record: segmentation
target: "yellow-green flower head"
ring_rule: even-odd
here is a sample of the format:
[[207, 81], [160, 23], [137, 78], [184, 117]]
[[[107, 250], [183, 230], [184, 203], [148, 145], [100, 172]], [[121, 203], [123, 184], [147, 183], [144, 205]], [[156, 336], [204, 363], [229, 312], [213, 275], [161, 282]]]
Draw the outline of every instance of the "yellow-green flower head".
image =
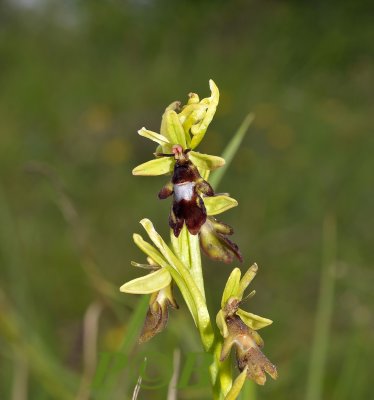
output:
[[[175, 162], [178, 155], [189, 149], [189, 159], [198, 169], [205, 180], [210, 171], [218, 168], [226, 162], [220, 157], [203, 154], [193, 151], [199, 144], [204, 137], [208, 127], [214, 116], [219, 100], [219, 91], [212, 79], [209, 83], [211, 91], [211, 96], [200, 100], [198, 95], [194, 93], [190, 93], [188, 103], [184, 106], [180, 108], [180, 102], [175, 102], [168, 106], [165, 111], [162, 118], [160, 134], [143, 128], [138, 131], [139, 135], [143, 136], [159, 144], [155, 153], [156, 159], [151, 160], [136, 167], [132, 170], [134, 175], [151, 176], [161, 175], [173, 172]], [[170, 157], [165, 157], [162, 155], [170, 155]]]
[[218, 87], [210, 79], [211, 96], [200, 101], [197, 94], [190, 93], [188, 103], [177, 112], [180, 107], [180, 102], [173, 102], [166, 110], [162, 118], [160, 134], [143, 128], [139, 131], [140, 135], [155, 141], [159, 145], [155, 154], [156, 158], [140, 165], [133, 170], [134, 175], [159, 175], [173, 172], [172, 178], [160, 191], [158, 195], [160, 199], [165, 199], [170, 196], [174, 196], [169, 218], [169, 225], [177, 238], [185, 224], [191, 235], [199, 235], [201, 247], [210, 258], [228, 263], [235, 257], [242, 261], [240, 252], [237, 246], [226, 237], [234, 232], [230, 227], [215, 220], [213, 216], [237, 205], [237, 202], [226, 194], [215, 195], [214, 190], [207, 181], [210, 172], [225, 164], [224, 158], [198, 153], [193, 150], [201, 141], [215, 113], [219, 97]]
[[[260, 350], [264, 345], [263, 338], [255, 331], [271, 324], [271, 320], [243, 310], [239, 308], [243, 298], [244, 292], [257, 273], [258, 268], [255, 263], [248, 270], [241, 279], [241, 271], [237, 267], [233, 270], [226, 284], [223, 294], [221, 304], [221, 309], [217, 315], [216, 321], [224, 340], [221, 355], [221, 360], [225, 360], [234, 345], [236, 349], [236, 355], [239, 371], [246, 371], [246, 376], [262, 386], [266, 380], [265, 372], [269, 374], [273, 379], [277, 379], [277, 372], [276, 368], [266, 357]], [[256, 292], [252, 291], [247, 297], [253, 296]]]

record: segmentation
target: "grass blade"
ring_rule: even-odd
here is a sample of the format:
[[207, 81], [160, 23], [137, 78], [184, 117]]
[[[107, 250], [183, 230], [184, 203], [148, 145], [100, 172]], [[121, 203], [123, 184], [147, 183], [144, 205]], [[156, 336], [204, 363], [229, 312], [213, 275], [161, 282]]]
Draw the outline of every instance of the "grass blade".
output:
[[222, 158], [224, 158], [226, 162], [224, 166], [217, 170], [218, 171], [213, 172], [210, 181], [211, 185], [215, 188], [218, 186], [231, 163], [240, 146], [249, 127], [254, 119], [254, 113], [249, 113], [245, 118], [240, 126], [229, 143], [226, 147], [222, 154]]
[[325, 219], [323, 229], [323, 262], [320, 281], [320, 289], [315, 324], [315, 330], [312, 348], [306, 394], [306, 400], [322, 400], [323, 380], [330, 330], [330, 326], [333, 308], [335, 279], [336, 247], [336, 223], [334, 217], [328, 216]]

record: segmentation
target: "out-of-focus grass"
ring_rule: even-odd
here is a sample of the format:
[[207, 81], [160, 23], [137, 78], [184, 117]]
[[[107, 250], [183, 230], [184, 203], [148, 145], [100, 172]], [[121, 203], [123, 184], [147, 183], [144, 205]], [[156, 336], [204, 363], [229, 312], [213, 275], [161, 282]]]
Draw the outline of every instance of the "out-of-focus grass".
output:
[[336, 275], [336, 254], [337, 242], [336, 233], [337, 229], [334, 217], [329, 215], [325, 219], [323, 229], [323, 255], [318, 303], [316, 314], [313, 343], [312, 347], [306, 395], [306, 400], [322, 399], [323, 387], [326, 365], [326, 361], [328, 354], [328, 347], [330, 339], [330, 333], [331, 321], [333, 313], [334, 303], [334, 291]]
[[216, 189], [230, 165], [232, 161], [237, 153], [247, 131], [254, 119], [254, 114], [250, 112], [246, 117], [235, 134], [234, 134], [232, 138], [226, 147], [221, 156], [225, 159], [225, 165], [215, 172], [210, 179], [211, 185]]
[[[263, 333], [266, 354], [279, 367], [279, 380], [257, 389], [257, 398], [298, 399], [305, 393], [320, 282], [321, 226], [324, 216], [332, 212], [338, 222], [339, 249], [337, 253], [335, 295], [323, 380], [323, 398], [369, 399], [372, 391], [366, 372], [373, 353], [372, 233], [373, 165], [373, 28], [369, 1], [321, 2], [310, 4], [291, 2], [236, 2], [63, 2], [34, 2], [39, 5], [25, 9], [10, 2], [0, 2], [0, 177], [3, 189], [0, 217], [0, 286], [5, 295], [8, 312], [1, 315], [16, 321], [21, 337], [15, 349], [26, 349], [29, 398], [56, 397], [61, 387], [73, 396], [78, 392], [83, 367], [82, 320], [90, 304], [99, 301], [103, 308], [98, 329], [98, 351], [117, 352], [126, 330], [133, 332], [130, 321], [140, 299], [108, 293], [136, 274], [128, 262], [139, 257], [130, 235], [139, 231], [138, 221], [143, 217], [150, 217], [161, 232], [167, 233], [168, 202], [157, 202], [156, 194], [165, 181], [161, 178], [144, 178], [141, 182], [130, 175], [133, 166], [148, 159], [154, 147], [135, 134], [143, 124], [157, 132], [163, 107], [191, 91], [208, 96], [208, 78], [213, 78], [221, 89], [221, 103], [200, 151], [220, 155], [246, 112], [252, 110], [257, 116], [219, 188], [239, 200], [239, 206], [223, 217], [235, 228], [235, 237], [247, 262], [258, 261], [261, 272], [254, 283], [258, 294], [247, 306], [251, 311], [271, 317], [275, 324]], [[181, 349], [181, 368], [189, 351], [200, 351], [199, 343], [182, 304], [181, 310], [171, 313], [168, 329], [145, 346], [128, 346], [133, 371], [123, 370], [113, 398], [131, 397], [144, 354], [149, 354], [148, 370], [168, 382], [171, 370], [160, 371], [153, 352], [161, 350], [165, 359], [171, 363], [175, 346]], [[87, 274], [87, 260], [74, 232], [56, 205], [56, 193], [49, 182], [23, 170], [32, 160], [51, 166], [63, 183], [76, 208], [100, 278], [96, 283], [105, 285], [100, 291]], [[0, 398], [10, 398], [13, 377], [14, 347], [3, 334], [0, 339]], [[205, 261], [208, 301], [218, 309], [219, 298], [230, 269]], [[199, 387], [178, 391], [179, 398], [209, 398], [209, 391]], [[165, 398], [168, 385], [155, 391], [140, 390], [139, 398]], [[40, 364], [50, 375], [40, 374], [29, 358], [35, 350], [43, 360]], [[57, 375], [60, 383], [50, 384]]]

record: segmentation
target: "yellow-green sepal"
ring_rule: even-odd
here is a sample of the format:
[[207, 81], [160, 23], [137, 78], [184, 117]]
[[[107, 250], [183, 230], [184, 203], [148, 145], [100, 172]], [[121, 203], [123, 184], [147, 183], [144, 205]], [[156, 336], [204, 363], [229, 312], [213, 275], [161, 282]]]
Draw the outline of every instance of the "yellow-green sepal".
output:
[[133, 169], [132, 174], [140, 176], [154, 176], [163, 175], [169, 173], [173, 171], [175, 162], [174, 158], [170, 157], [160, 157], [162, 158], [157, 158], [144, 163], [139, 165]]
[[186, 135], [177, 113], [173, 110], [167, 110], [165, 113], [163, 118], [165, 122], [165, 128], [167, 133], [167, 137], [170, 138], [170, 144], [177, 144], [181, 145], [185, 150], [190, 143], [189, 134]]
[[192, 149], [196, 148], [203, 138], [209, 125], [212, 120], [216, 110], [219, 100], [219, 91], [213, 80], [209, 80], [209, 83], [211, 91], [211, 95], [209, 98], [201, 100], [200, 103], [209, 105], [208, 106], [204, 116], [202, 120], [196, 124], [192, 126], [190, 130], [193, 136], [191, 140], [191, 147]]
[[224, 212], [238, 205], [238, 202], [234, 199], [226, 195], [216, 195], [218, 196], [204, 197], [203, 199], [207, 214], [207, 215], [211, 216], [219, 214]]
[[190, 151], [188, 155], [191, 162], [195, 165], [200, 169], [200, 168], [204, 170], [210, 170], [212, 171], [218, 168], [223, 166], [225, 164], [225, 160], [221, 157], [205, 154], [193, 151]]
[[122, 292], [134, 294], [148, 294], [156, 292], [170, 285], [172, 279], [170, 273], [166, 269], [162, 268], [161, 269], [138, 278], [132, 280], [126, 283], [120, 287], [120, 291]]
[[267, 326], [271, 325], [273, 322], [272, 320], [265, 318], [249, 312], [247, 312], [241, 309], [238, 309], [236, 313], [247, 326], [254, 330], [258, 330]]
[[231, 273], [228, 279], [223, 292], [221, 303], [221, 308], [224, 308], [229, 299], [237, 296], [237, 292], [239, 287], [241, 272], [239, 268], [235, 268]]

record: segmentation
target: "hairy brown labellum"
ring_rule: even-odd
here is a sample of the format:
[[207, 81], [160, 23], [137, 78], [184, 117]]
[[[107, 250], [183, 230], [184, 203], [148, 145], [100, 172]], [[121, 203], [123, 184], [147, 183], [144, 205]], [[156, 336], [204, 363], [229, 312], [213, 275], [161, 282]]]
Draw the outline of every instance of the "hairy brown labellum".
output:
[[242, 371], [247, 367], [247, 377], [253, 380], [258, 384], [263, 385], [266, 380], [266, 373], [270, 375], [273, 379], [277, 379], [277, 369], [267, 358], [262, 352], [263, 342], [258, 333], [247, 326], [242, 321], [237, 315], [234, 315], [226, 318], [226, 321], [229, 333], [228, 337], [225, 339], [220, 357], [222, 362], [227, 357], [233, 345], [236, 349], [236, 359], [239, 370]]
[[197, 168], [188, 158], [188, 151], [179, 151], [175, 150], [173, 155], [175, 154], [176, 161], [173, 173], [172, 180], [162, 188], [158, 195], [161, 200], [173, 195], [173, 203], [169, 218], [169, 224], [173, 231], [175, 236], [178, 237], [182, 228], [184, 223], [191, 234], [195, 235], [199, 233], [202, 226], [205, 222], [207, 218], [206, 210], [201, 195], [213, 196], [214, 192], [211, 186], [201, 177]]

